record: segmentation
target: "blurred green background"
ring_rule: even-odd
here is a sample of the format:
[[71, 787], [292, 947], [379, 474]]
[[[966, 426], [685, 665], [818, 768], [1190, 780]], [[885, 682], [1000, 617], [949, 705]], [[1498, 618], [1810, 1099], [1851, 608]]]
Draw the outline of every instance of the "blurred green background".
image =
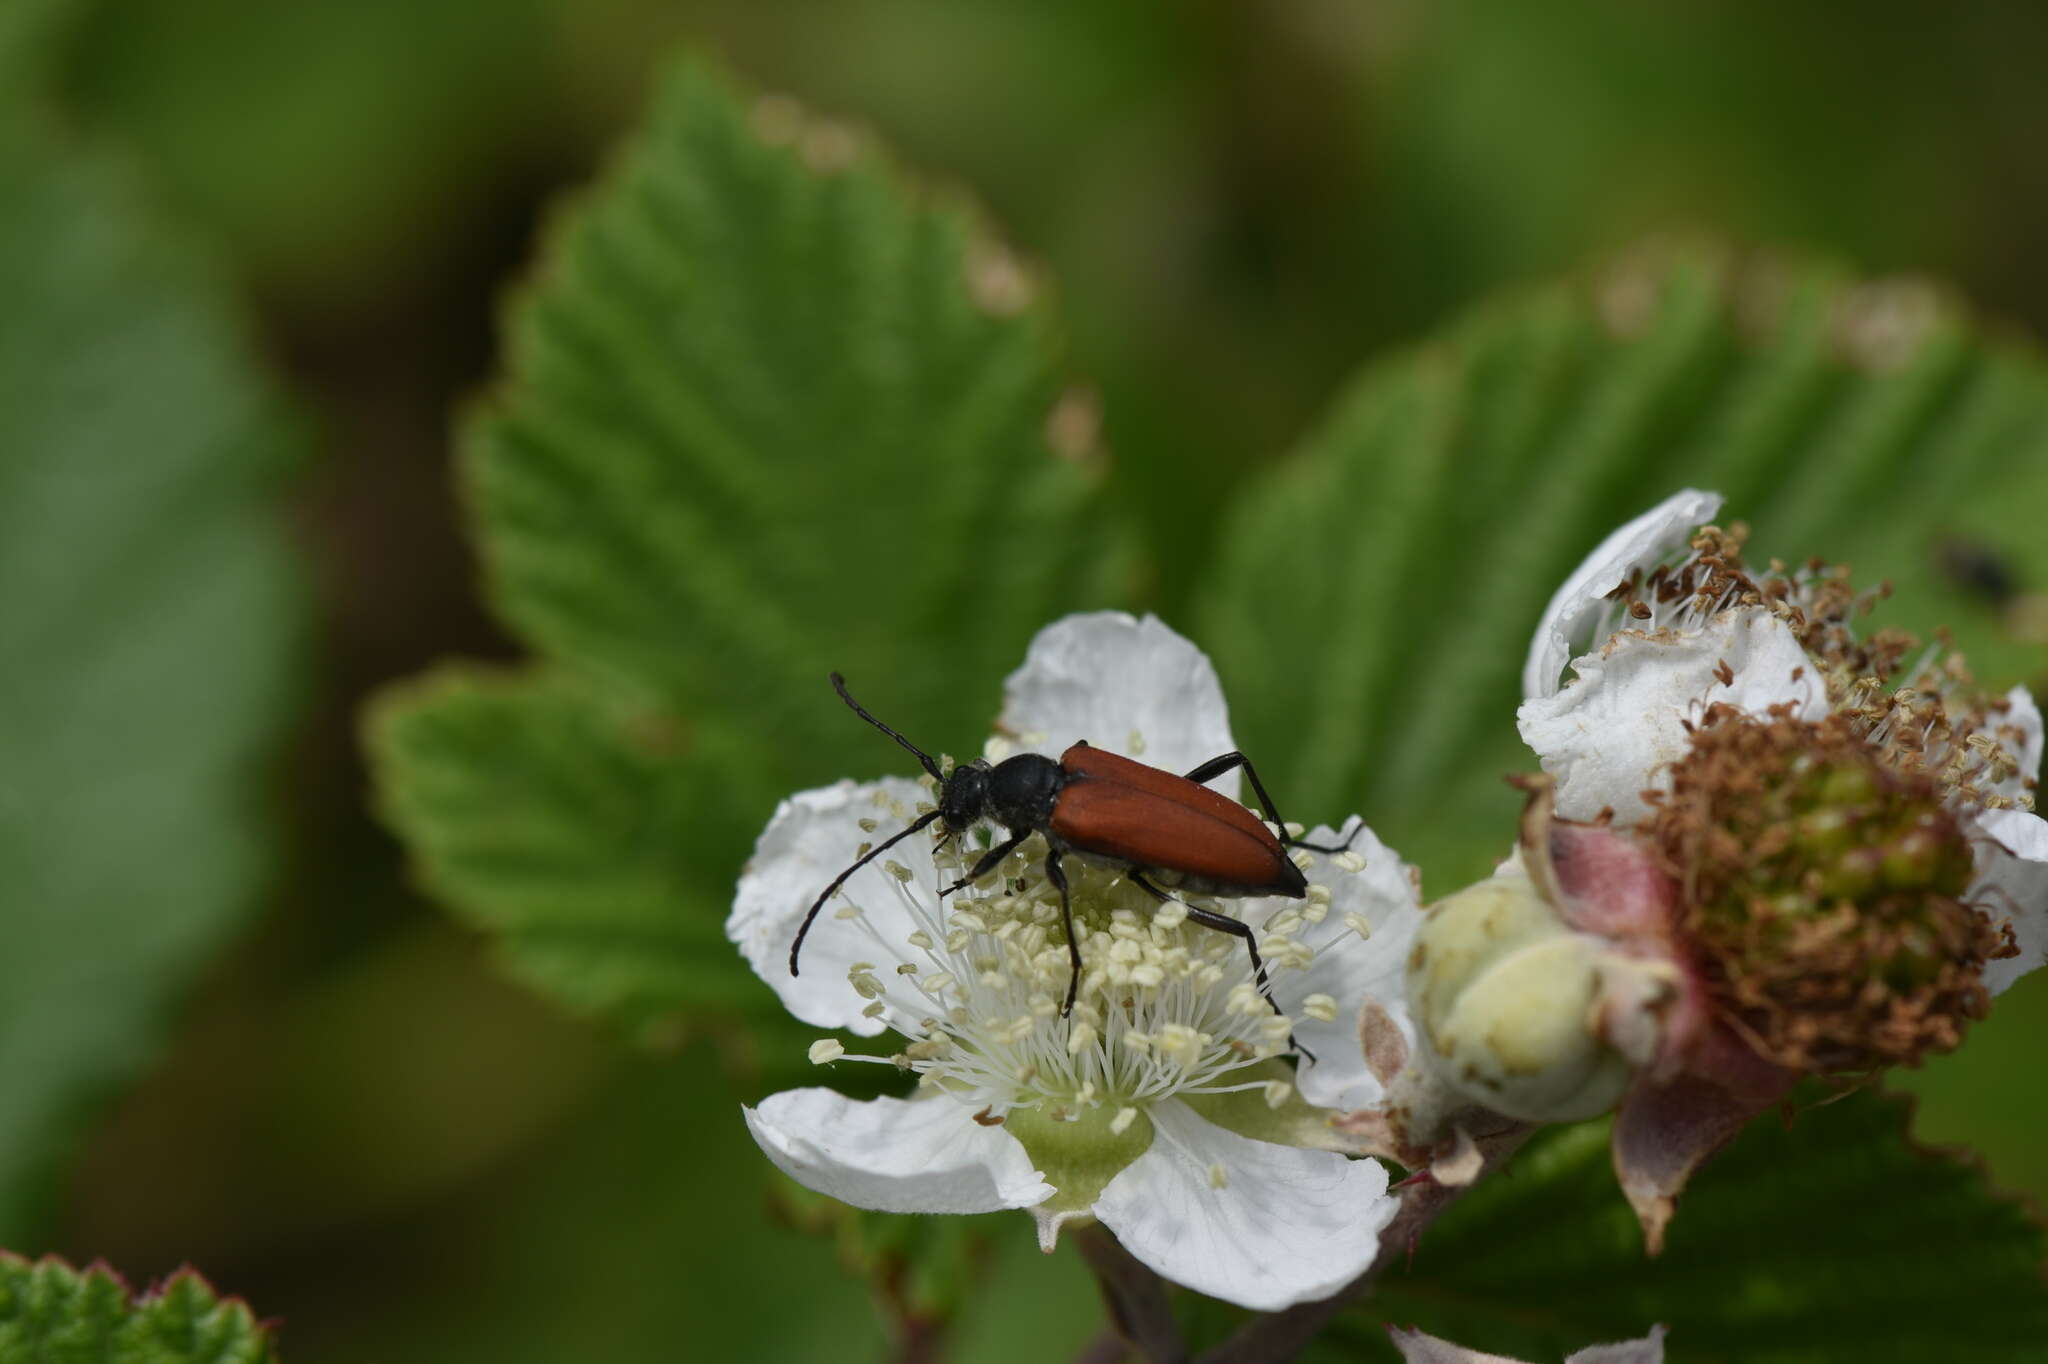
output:
[[[1106, 442], [1157, 560], [1199, 553], [1239, 480], [1295, 441], [1362, 358], [1426, 331], [1494, 288], [1571, 270], [1648, 234], [1679, 231], [1814, 251], [1866, 272], [1913, 271], [1954, 281], [1982, 311], [2034, 336], [2048, 330], [2046, 9], [1879, 1], [1850, 10], [1765, 4], [1272, 3], [937, 0], [295, 0], [41, 0], [16, 12], [45, 28], [7, 78], [41, 84], [33, 115], [61, 145], [115, 158], [149, 207], [214, 258], [309, 450], [281, 494], [312, 603], [290, 723], [260, 779], [266, 889], [245, 930], [172, 1013], [140, 1083], [103, 1096], [51, 1182], [51, 1205], [10, 1247], [107, 1260], [139, 1280], [190, 1262], [282, 1324], [289, 1361], [869, 1359], [887, 1348], [862, 1286], [832, 1269], [833, 1243], [770, 1211], [727, 1077], [753, 1064], [738, 1041], [681, 1030], [637, 1048], [570, 1020], [494, 973], [486, 945], [411, 892], [397, 846], [368, 814], [355, 714], [368, 692], [444, 656], [514, 657], [481, 606], [448, 466], [452, 417], [492, 372], [497, 299], [529, 258], [548, 201], [590, 177], [639, 111], [657, 61], [681, 43], [713, 50], [754, 83], [871, 125], [921, 173], [968, 189], [1058, 285], [1073, 363], [1103, 394]], [[2002, 1187], [2048, 1195], [2048, 1091], [2029, 1081], [2048, 1016], [2048, 982], [2029, 980], [1967, 1050], [1911, 1079], [1928, 1098], [1921, 1134], [1978, 1146]], [[1065, 1358], [1098, 1328], [1099, 1310], [1077, 1261], [1036, 1255], [1020, 1219], [961, 1329], [961, 1359]], [[1184, 620], [1188, 584], [1161, 574], [1149, 604]], [[744, 847], [704, 848], [736, 875]]]

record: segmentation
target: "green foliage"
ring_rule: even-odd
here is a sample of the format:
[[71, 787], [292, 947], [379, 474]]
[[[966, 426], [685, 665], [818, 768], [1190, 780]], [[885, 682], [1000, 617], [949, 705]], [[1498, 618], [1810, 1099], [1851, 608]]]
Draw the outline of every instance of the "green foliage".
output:
[[220, 1298], [198, 1275], [184, 1270], [138, 1298], [103, 1266], [80, 1272], [52, 1257], [33, 1264], [15, 1255], [0, 1253], [0, 1364], [271, 1364], [276, 1358], [268, 1334], [241, 1300]]
[[298, 627], [300, 588], [276, 518], [275, 495], [290, 439], [209, 270], [151, 223], [131, 185], [99, 160], [0, 152], [0, 291], [9, 312], [0, 337], [0, 655], [0, 898], [8, 917], [0, 963], [0, 1239], [17, 1237], [53, 1186], [48, 1176], [79, 1103], [128, 1076], [154, 1052], [161, 1012], [241, 921], [263, 872], [253, 781], [285, 707], [288, 647]]
[[265, 294], [322, 317], [362, 316], [470, 267], [440, 233], [478, 231], [515, 176], [561, 145], [567, 111], [552, 64], [562, 59], [559, 0], [309, 0], [285, 6], [176, 0], [121, 0], [87, 5], [68, 1], [83, 12], [68, 64], [71, 102], [82, 125], [145, 156], [169, 203], [231, 248]]
[[2027, 1193], [2038, 1202], [2048, 1186], [2048, 1144], [2041, 1141], [2040, 1091], [2035, 1085], [2013, 1083], [2013, 1077], [2031, 1074], [2048, 1030], [2048, 976], [2036, 973], [2022, 979], [1997, 998], [1991, 1017], [1972, 1025], [1963, 1047], [1911, 1071], [1891, 1075], [1889, 1085], [1914, 1096], [1919, 1105], [1915, 1134], [1929, 1142], [1966, 1144], [1982, 1158], [2004, 1186]]
[[739, 855], [781, 794], [840, 775], [901, 770], [902, 758], [848, 716], [824, 683], [833, 666], [932, 745], [980, 743], [996, 703], [998, 681], [1039, 626], [1095, 594], [1121, 556], [1090, 503], [1090, 476], [1047, 443], [1057, 397], [1051, 326], [1032, 284], [960, 208], [913, 192], [855, 133], [771, 100], [751, 104], [697, 65], [685, 65], [667, 82], [647, 130], [553, 236], [538, 279], [511, 313], [508, 378], [465, 429], [466, 480], [500, 612], [548, 661], [524, 678], [457, 674], [387, 699], [371, 732], [386, 808], [437, 891], [495, 930], [522, 974], [575, 1005], [630, 1017], [765, 998], [721, 934]]
[[[971, 183], [1061, 282], [1080, 365], [1106, 392], [1117, 515], [1140, 522], [1160, 565], [1142, 598], [1219, 655], [1244, 738], [1290, 811], [1366, 810], [1440, 890], [1496, 855], [1515, 804], [1497, 773], [1528, 764], [1505, 721], [1531, 609], [1599, 533], [1681, 481], [1727, 488], [1766, 552], [1837, 554], [1902, 589], [1884, 619], [1958, 625], [1981, 674], [2002, 683], [2042, 658], [2010, 640], [2019, 616], [1940, 577], [1944, 543], [1988, 547], [2027, 593], [2048, 582], [2035, 366], [1966, 328], [1888, 373], [1843, 345], [1827, 300], [1870, 295], [1825, 271], [1788, 276], [1800, 303], [1775, 315], [1748, 264], [1677, 260], [1659, 298], [1694, 302], [1627, 336], [1607, 335], [1604, 280], [1510, 299], [1394, 365], [1455, 371], [1367, 451], [1333, 425], [1278, 482], [1356, 459], [1358, 478], [1261, 521], [1285, 496], [1261, 468], [1358, 358], [1506, 282], [1557, 271], [1670, 222], [1939, 272], [2037, 331], [2048, 316], [2039, 54], [2046, 11], [1877, 4], [1840, 17], [1776, 5], [1164, 6], [621, 0], [0, 0], [0, 144], [76, 127], [120, 148], [180, 219], [222, 242], [332, 437], [309, 536], [336, 580], [331, 696], [474, 634], [458, 592], [380, 593], [351, 570], [368, 554], [404, 582], [440, 529], [418, 495], [439, 451], [447, 386], [474, 382], [481, 294], [525, 236], [528, 198], [590, 163], [672, 37], [718, 49], [769, 84], [876, 120], [896, 146]], [[344, 811], [356, 782], [338, 735], [316, 734], [285, 782], [249, 760], [276, 722], [290, 577], [260, 514], [270, 419], [232, 416], [251, 385], [218, 286], [154, 229], [95, 151], [65, 169], [0, 153], [0, 646], [0, 1244], [49, 1195], [69, 1116], [155, 1055], [164, 1005], [217, 951], [260, 868], [252, 811], [311, 835], [259, 969], [218, 980], [195, 1047], [105, 1135], [65, 1222], [163, 1253], [264, 1257], [302, 1350], [340, 1361], [508, 1358], [853, 1357], [883, 1349], [875, 1312], [822, 1246], [768, 1221], [753, 1172], [765, 1169], [707, 1073], [748, 1045], [635, 1064], [617, 1096], [536, 1151], [564, 1082], [509, 1029], [483, 1065], [468, 1034], [498, 1021], [424, 963], [402, 992], [366, 989], [367, 965], [410, 951], [388, 857]], [[426, 883], [548, 994], [632, 1023], [769, 1001], [719, 933], [734, 871], [773, 800], [802, 784], [905, 767], [825, 692], [827, 666], [929, 745], [972, 746], [1030, 629], [1099, 597], [1051, 572], [1105, 544], [1095, 513], [1043, 515], [994, 556], [943, 538], [1019, 526], [1006, 506], [926, 497], [925, 399], [904, 387], [905, 442], [871, 469], [762, 464], [792, 490], [770, 533], [839, 555], [817, 601], [786, 610], [779, 639], [814, 648], [794, 682], [762, 640], [713, 651], [684, 548], [630, 573], [632, 639], [561, 644], [528, 607], [514, 613], [546, 658], [524, 674], [445, 670], [391, 697], [370, 724], [384, 803]], [[663, 119], [555, 240], [515, 324], [553, 349], [647, 335], [681, 231], [661, 205], [715, 188], [679, 157], [675, 94]], [[738, 245], [696, 252], [719, 297], [683, 317], [759, 315], [767, 355], [815, 275], [777, 226], [857, 217], [865, 184], [932, 238], [974, 226], [866, 161], [846, 185], [798, 169], [835, 144], [752, 145], [731, 107], [688, 125], [727, 133], [758, 197], [723, 214]], [[666, 477], [732, 477], [670, 428], [670, 409], [724, 397], [724, 376], [664, 334], [628, 366], [593, 348], [588, 388], [518, 373], [469, 436], [592, 418], [606, 446], [659, 445]], [[2003, 1178], [2048, 1187], [2037, 1062], [2048, 980], [2012, 992], [1962, 1052], [1908, 1078], [1949, 1105], [1942, 1133], [1979, 1143]], [[1074, 1256], [1040, 1257], [1021, 1217], [988, 1226], [993, 1262], [957, 1328], [959, 1359], [1068, 1357], [1099, 1315]], [[945, 1272], [980, 1222], [860, 1218], [861, 1265]], [[735, 591], [784, 595], [787, 563], [707, 500]], [[983, 472], [1006, 495], [1037, 476], [1036, 412]], [[1306, 550], [1290, 577], [1249, 578], [1295, 538], [1331, 535], [1384, 583]], [[850, 318], [812, 353], [843, 367], [894, 363]], [[878, 211], [832, 261], [911, 260]], [[406, 1194], [372, 1197], [306, 1152], [340, 1148]], [[706, 656], [745, 696], [624, 653]], [[814, 1080], [765, 1011], [748, 1018], [759, 1052]], [[993, 332], [1020, 355], [1055, 332], [1037, 307]], [[1504, 567], [1429, 571], [1430, 536], [1460, 561], [1511, 541]], [[610, 504], [643, 509], [630, 460], [604, 457]], [[833, 389], [784, 359], [775, 381], [800, 406]], [[1355, 713], [1332, 710], [1324, 671], [1369, 679]], [[1593, 1147], [1569, 1187], [1613, 1202]], [[737, 370], [755, 364], [738, 327], [714, 341]], [[1766, 1249], [1786, 1215], [1744, 1203]], [[1674, 1255], [1710, 1209], [1696, 1196], [1679, 1220]], [[1420, 487], [1474, 489], [1465, 516]], [[1060, 386], [1043, 353], [1019, 388]], [[244, 608], [209, 606], [239, 577]]]
[[[1050, 456], [1045, 426], [1056, 396], [1048, 322], [990, 262], [970, 217], [913, 195], [854, 132], [768, 100], [747, 107], [718, 79], [687, 65], [670, 80], [647, 131], [559, 228], [509, 326], [507, 378], [465, 430], [466, 477], [499, 612], [542, 657], [522, 672], [449, 669], [383, 698], [368, 727], [384, 805], [434, 892], [492, 931], [519, 974], [573, 1007], [639, 1023], [766, 1003], [722, 938], [732, 862], [777, 794], [888, 760], [823, 694], [821, 659], [930, 743], [979, 735], [999, 676], [1031, 632], [1120, 562], [1079, 470]], [[1311, 808], [1355, 803], [1434, 879], [1480, 869], [1512, 827], [1514, 802], [1497, 775], [1527, 763], [1510, 725], [1526, 638], [1555, 583], [1612, 526], [1681, 484], [1720, 488], [1771, 549], [1821, 550], [1906, 576], [1932, 554], [1936, 533], [1994, 510], [2048, 433], [2048, 385], [2030, 354], [1982, 339], [1944, 298], [1915, 284], [1861, 284], [1824, 269], [1680, 245], [1641, 252], [1592, 277], [1508, 298], [1364, 376], [1289, 466], [1244, 491], [1219, 552], [1201, 565], [1201, 639], [1223, 666], [1243, 738]], [[1502, 1227], [1584, 1217], [1571, 1283], [1649, 1277], [1637, 1295], [1508, 1339], [1562, 1349], [1690, 1320], [1674, 1266], [1812, 1322], [1843, 1305], [1811, 1253], [1748, 1271], [1728, 1242], [1694, 1264], [1684, 1244], [1646, 1271], [1593, 1128], [1545, 1145], [1430, 1237], [1442, 1264], [1486, 1275], [1486, 1254], [1549, 1255], [1543, 1302], [1561, 1301], [1555, 1244]], [[943, 1321], [964, 1289], [973, 1229], [812, 1211], [902, 1326]], [[1808, 1118], [1805, 1133], [1853, 1120], [1866, 1165], [1831, 1165], [1859, 1200], [1909, 1162], [1891, 1117], [1857, 1099]], [[1922, 1176], [1911, 1187], [1987, 1212], [1970, 1234], [1998, 1273], [2039, 1252], [2033, 1231], [1976, 1191]], [[1410, 1302], [1486, 1303], [1499, 1287], [1417, 1277], [1387, 1287], [1407, 1321]], [[1720, 1173], [1689, 1199], [1685, 1234], [1734, 1238], [1778, 1213], [1704, 1214]], [[1716, 1170], [1758, 1175], [1727, 1203], [1786, 1198], [1752, 1136]], [[1908, 599], [1911, 611], [1955, 605], [1953, 588]]]
[[2028, 569], [2048, 569], [2048, 547], [2016, 524], [2036, 512], [2048, 445], [2048, 375], [2032, 352], [1979, 332], [1943, 294], [1913, 281], [1858, 283], [1812, 266], [1677, 245], [1641, 251], [1586, 279], [1531, 291], [1484, 307], [1437, 339], [1368, 369], [1286, 467], [1239, 503], [1197, 620], [1230, 688], [1239, 739], [1275, 771], [1292, 804], [1328, 817], [1356, 807], [1442, 891], [1482, 873], [1505, 844], [1517, 801], [1499, 775], [1532, 766], [1511, 725], [1527, 641], [1552, 590], [1608, 530], [1683, 485], [1726, 493], [1729, 518], [1749, 521], [1757, 553], [1849, 560], [1870, 583], [1887, 574], [1910, 586], [1883, 619], [1924, 630], [1959, 614], [1981, 670], [1994, 679], [2023, 660], [1932, 566], [1942, 539], [1979, 526], [1992, 543], [2027, 545]]
[[887, 1214], [851, 1207], [778, 1176], [773, 1184], [777, 1215], [797, 1228], [832, 1241], [842, 1268], [866, 1281], [900, 1340], [939, 1335], [970, 1302], [974, 1294], [990, 1286], [984, 1281], [994, 1242], [1005, 1235], [1021, 1238], [1028, 1231], [1022, 1218], [1008, 1214], [937, 1217]]
[[[951, 692], [1013, 666], [1026, 636], [1093, 577], [1106, 549], [1076, 517], [1086, 492], [1082, 472], [1049, 451], [1044, 431], [1056, 397], [1047, 318], [1027, 301], [1030, 284], [960, 209], [922, 205], [854, 131], [763, 100], [752, 108], [698, 66], [684, 66], [662, 89], [646, 132], [544, 252], [541, 278], [511, 319], [506, 387], [467, 432], [467, 474], [500, 613], [543, 653], [635, 683], [685, 713], [711, 711], [775, 730], [764, 756], [845, 740], [844, 718], [822, 687], [822, 658], [872, 687], [884, 678], [922, 724], [980, 730], [990, 696]], [[946, 667], [922, 667], [930, 682], [901, 688], [906, 637], [939, 641]]]
[[2048, 13], [2033, 5], [1983, 7], [1966, 25], [1925, 6], [1877, 0], [1851, 31], [1824, 9], [1739, 0], [1677, 12], [1602, 0], [1535, 7], [1498, 0], [1413, 8], [1409, 41], [1384, 47], [1358, 97], [1370, 108], [1376, 246], [1404, 268], [1375, 270], [1379, 309], [1413, 328], [1500, 284], [1555, 271], [1677, 223], [1702, 224], [1742, 241], [1825, 243], [1829, 252], [1884, 268], [1939, 266], [2009, 312], [2032, 290], [1997, 263], [1999, 239], [2039, 237], [2040, 179], [2026, 157], [2007, 162], [2013, 119], [2030, 126], [2036, 90], [2001, 73], [2012, 54], [2037, 52], [2048, 35]]
[[6, 110], [6, 117], [0, 120], [0, 141], [15, 134], [24, 115], [15, 102], [40, 97], [49, 74], [53, 52], [78, 6], [75, 0], [17, 0], [0, 9], [0, 110]]
[[[510, 1180], [489, 1181], [452, 1197], [435, 1218], [444, 1238], [462, 1249], [461, 1291], [405, 1294], [378, 1313], [338, 1311], [321, 1295], [322, 1331], [288, 1311], [288, 1353], [356, 1364], [448, 1364], [452, 1361], [579, 1361], [664, 1364], [676, 1359], [857, 1362], [902, 1357], [890, 1351], [891, 1303], [847, 1269], [893, 1264], [908, 1272], [896, 1282], [906, 1302], [946, 1314], [944, 1359], [983, 1364], [1032, 1364], [1071, 1357], [1100, 1326], [1097, 1295], [1077, 1255], [1040, 1253], [1030, 1218], [1021, 1212], [980, 1218], [899, 1218], [839, 1211], [816, 1220], [785, 1205], [761, 1176], [772, 1173], [742, 1124], [734, 1100], [709, 1078], [720, 1063], [708, 1039], [670, 1057], [629, 1056], [589, 1114], [550, 1143], [549, 1157]], [[392, 1239], [387, 1232], [368, 1238], [384, 1269], [413, 1284], [439, 1262], [440, 1240]], [[915, 1266], [896, 1256], [922, 1245], [942, 1254]], [[972, 1274], [977, 1286], [961, 1300], [959, 1279]], [[951, 1253], [969, 1243], [977, 1247], [966, 1262]]]
[[[1702, 1172], [1685, 1195], [1663, 1256], [1646, 1258], [1635, 1219], [1614, 1187], [1604, 1123], [1554, 1131], [1481, 1186], [1425, 1235], [1411, 1265], [1388, 1273], [1367, 1308], [1373, 1317], [1518, 1358], [1549, 1361], [1591, 1343], [1641, 1336], [1653, 1322], [1669, 1326], [1669, 1359], [1774, 1364], [1879, 1364], [1960, 1358], [1987, 1364], [2038, 1359], [2048, 1332], [2048, 1289], [2042, 1282], [2043, 1230], [2016, 1202], [1995, 1194], [1973, 1162], [1913, 1147], [1906, 1138], [1909, 1103], [1863, 1092], [1804, 1110], [1791, 1125], [1761, 1119]], [[1352, 1330], [1349, 1357], [1394, 1358], [1377, 1328]]]
[[389, 695], [372, 715], [368, 732], [387, 817], [408, 836], [429, 889], [480, 925], [494, 930], [514, 971], [580, 1010], [604, 1009], [639, 1023], [686, 1005], [702, 1010], [761, 998], [722, 930], [721, 895], [730, 890], [731, 867], [704, 849], [743, 846], [752, 833], [729, 799], [717, 755], [687, 738], [660, 711], [616, 706], [597, 690], [552, 672], [529, 676], [450, 668]]

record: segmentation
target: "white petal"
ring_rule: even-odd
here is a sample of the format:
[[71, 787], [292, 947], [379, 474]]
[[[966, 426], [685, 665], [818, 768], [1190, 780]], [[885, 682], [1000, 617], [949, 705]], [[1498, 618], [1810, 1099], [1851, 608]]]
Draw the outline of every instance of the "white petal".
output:
[[1428, 1335], [1411, 1327], [1405, 1331], [1399, 1327], [1386, 1327], [1386, 1336], [1401, 1353], [1401, 1364], [1524, 1364], [1524, 1360], [1517, 1360], [1503, 1354], [1482, 1354], [1477, 1350], [1469, 1350], [1437, 1335]]
[[1053, 1194], [1021, 1145], [1001, 1127], [980, 1126], [966, 1106], [942, 1094], [908, 1101], [889, 1097], [857, 1102], [824, 1088], [808, 1088], [771, 1094], [757, 1109], [743, 1109], [747, 1125], [763, 1151], [779, 1168], [808, 1187], [855, 1206], [887, 1212], [971, 1214], [1032, 1206]]
[[1411, 1328], [1388, 1327], [1389, 1339], [1400, 1355], [1404, 1364], [1526, 1364], [1516, 1358], [1473, 1350]]
[[[1347, 1110], [1376, 1105], [1384, 1098], [1384, 1088], [1367, 1068], [1359, 1043], [1358, 1014], [1368, 997], [1377, 1001], [1398, 1024], [1412, 1046], [1415, 1038], [1406, 1008], [1405, 962], [1422, 917], [1416, 873], [1368, 829], [1363, 829], [1351, 845], [1351, 851], [1365, 859], [1365, 871], [1356, 875], [1342, 873], [1319, 854], [1307, 874], [1311, 882], [1329, 885], [1333, 894], [1327, 916], [1318, 924], [1306, 924], [1293, 936], [1319, 954], [1307, 972], [1281, 971], [1273, 979], [1276, 1001], [1297, 1019], [1294, 1035], [1318, 1058], [1312, 1063], [1303, 1058], [1295, 1082], [1303, 1097], [1317, 1106]], [[1338, 1002], [1337, 1018], [1326, 1023], [1299, 1014], [1300, 1001], [1315, 993], [1328, 994]], [[1321, 826], [1307, 834], [1308, 841], [1333, 845], [1342, 835]], [[1372, 931], [1363, 942], [1346, 921], [1352, 914], [1364, 918]]]
[[[1118, 611], [1068, 616], [1041, 631], [1032, 641], [1024, 664], [1006, 680], [1001, 731], [1027, 748], [1055, 756], [1079, 740], [1178, 774], [1234, 748], [1221, 686], [1212, 664], [1198, 648], [1151, 615], [1139, 619]], [[1234, 799], [1238, 794], [1238, 776], [1234, 771], [1208, 784]]]
[[[1095, 1203], [1095, 1213], [1133, 1255], [1163, 1276], [1210, 1296], [1256, 1310], [1274, 1310], [1328, 1296], [1365, 1270], [1376, 1256], [1380, 1232], [1399, 1205], [1386, 1194], [1387, 1172], [1378, 1162], [1254, 1141], [1207, 1122], [1184, 1105], [1170, 1100], [1151, 1106], [1155, 1137], [1147, 1152], [1113, 1178]], [[1213, 1187], [1211, 1172], [1219, 1164], [1227, 1179], [1223, 1188]]]
[[[1476, 1351], [1416, 1330], [1390, 1327], [1389, 1336], [1405, 1364], [1522, 1364], [1510, 1357]], [[1569, 1355], [1563, 1364], [1662, 1364], [1665, 1327], [1654, 1326], [1648, 1336], [1642, 1339], [1588, 1347]]]
[[1607, 594], [1626, 580], [1633, 570], [1651, 565], [1689, 540], [1692, 530], [1714, 518], [1724, 501], [1719, 494], [1688, 489], [1681, 491], [1613, 532], [1574, 570], [1548, 603], [1528, 653], [1523, 680], [1525, 698], [1547, 697], [1559, 689], [1561, 672], [1576, 648], [1588, 643], [1574, 637], [1601, 609]]
[[2041, 713], [2026, 686], [2016, 686], [2005, 696], [2010, 708], [2004, 715], [1995, 717], [1991, 736], [1999, 741], [2018, 764], [2018, 774], [1992, 788], [1998, 793], [2015, 801], [2034, 795], [2043, 754], [2043, 725]]
[[[848, 970], [856, 961], [877, 962], [880, 982], [904, 991], [893, 970], [916, 924], [904, 898], [913, 895], [936, 907], [938, 880], [927, 832], [915, 834], [855, 874], [819, 914], [803, 946], [800, 975], [791, 975], [788, 956], [803, 918], [820, 893], [858, 857], [863, 843], [880, 843], [906, 826], [877, 797], [911, 811], [928, 794], [913, 781], [892, 778], [862, 785], [849, 781], [801, 793], [780, 803], [743, 872], [725, 930], [759, 976], [774, 989], [791, 1013], [805, 1022], [872, 1036], [884, 1031], [892, 1017], [914, 1030], [916, 999], [903, 1000], [884, 1018], [866, 1018], [861, 1011], [869, 1003], [849, 983]], [[834, 918], [835, 908], [856, 904], [889, 945], [887, 951], [858, 923]], [[886, 868], [893, 860], [912, 872], [912, 882], [902, 884]], [[862, 818], [878, 822], [873, 832], [860, 828]]]
[[1666, 1329], [1663, 1325], [1652, 1326], [1648, 1335], [1640, 1339], [1590, 1346], [1575, 1352], [1566, 1358], [1565, 1364], [1662, 1364], [1665, 1357], [1663, 1346]]
[[[1640, 792], [1669, 785], [1666, 766], [1685, 756], [1690, 741], [1685, 725], [1717, 701], [1759, 716], [1776, 703], [1794, 702], [1797, 718], [1816, 722], [1828, 713], [1823, 677], [1784, 623], [1760, 610], [1730, 610], [1699, 631], [1616, 634], [1601, 652], [1574, 660], [1578, 678], [1554, 695], [1524, 701], [1516, 714], [1521, 734], [1557, 782], [1557, 814], [1585, 821], [1610, 805], [1621, 824], [1635, 823], [1649, 812]], [[1724, 662], [1733, 673], [1733, 686], [1723, 685], [1715, 674]]]
[[1996, 921], [2009, 920], [2020, 948], [2018, 956], [1989, 963], [1984, 972], [1984, 984], [1995, 994], [2004, 990], [2016, 979], [2048, 962], [2048, 822], [2033, 813], [2014, 809], [1985, 810], [1975, 816], [1979, 831], [1991, 841], [1979, 841], [1976, 851], [1977, 877], [1966, 898]]

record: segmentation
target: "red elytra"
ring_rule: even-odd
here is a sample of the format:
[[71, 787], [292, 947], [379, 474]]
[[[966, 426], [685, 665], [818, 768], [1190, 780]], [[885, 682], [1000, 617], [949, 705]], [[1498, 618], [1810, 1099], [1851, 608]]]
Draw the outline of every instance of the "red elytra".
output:
[[1083, 743], [1071, 746], [1061, 755], [1060, 768], [1065, 777], [1053, 806], [1047, 832], [1075, 851], [1147, 868], [1178, 872], [1185, 887], [1222, 896], [1277, 895], [1300, 899], [1306, 892], [1306, 879], [1268, 825], [1244, 806], [1195, 781]]

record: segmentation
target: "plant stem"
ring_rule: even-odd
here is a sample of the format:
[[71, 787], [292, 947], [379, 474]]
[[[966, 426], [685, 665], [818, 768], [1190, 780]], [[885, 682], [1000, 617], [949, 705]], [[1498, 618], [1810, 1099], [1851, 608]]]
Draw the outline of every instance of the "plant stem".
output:
[[[1150, 1364], [1185, 1364], [1189, 1354], [1170, 1306], [1166, 1284], [1156, 1273], [1137, 1260], [1099, 1223], [1076, 1232], [1073, 1237], [1097, 1279], [1116, 1334]], [[1084, 1360], [1103, 1358], [1097, 1352], [1102, 1342], [1098, 1339], [1083, 1355]]]
[[1130, 1355], [1130, 1345], [1115, 1329], [1105, 1329], [1085, 1346], [1075, 1357], [1074, 1364], [1125, 1364]]

